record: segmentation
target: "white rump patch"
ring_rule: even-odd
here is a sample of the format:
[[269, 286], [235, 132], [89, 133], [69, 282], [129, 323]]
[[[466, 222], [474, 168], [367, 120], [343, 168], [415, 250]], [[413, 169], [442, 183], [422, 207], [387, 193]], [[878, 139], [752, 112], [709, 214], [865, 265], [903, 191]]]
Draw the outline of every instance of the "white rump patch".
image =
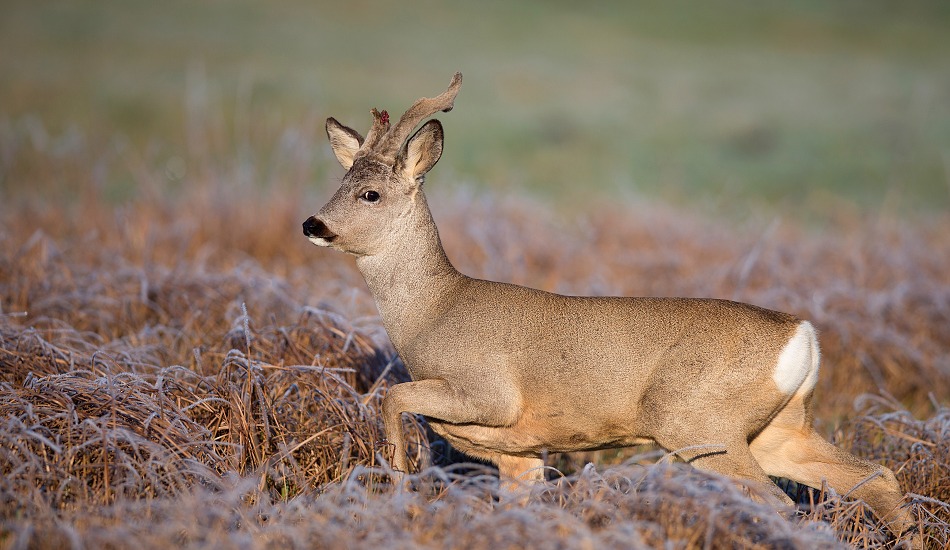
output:
[[801, 389], [807, 391], [813, 388], [817, 382], [820, 360], [820, 354], [814, 329], [809, 322], [803, 321], [782, 350], [779, 356], [773, 376], [774, 381], [781, 392], [790, 395]]

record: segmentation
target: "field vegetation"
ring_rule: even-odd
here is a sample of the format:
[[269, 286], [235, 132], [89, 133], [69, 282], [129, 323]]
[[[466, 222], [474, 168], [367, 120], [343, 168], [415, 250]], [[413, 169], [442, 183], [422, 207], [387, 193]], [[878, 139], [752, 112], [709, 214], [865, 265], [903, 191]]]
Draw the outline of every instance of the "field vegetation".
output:
[[326, 115], [363, 129], [371, 106], [396, 110], [443, 87], [456, 68], [467, 81], [453, 112], [445, 115], [447, 151], [425, 186], [450, 259], [466, 274], [573, 294], [723, 297], [809, 317], [820, 331], [824, 361], [815, 400], [819, 429], [838, 445], [894, 469], [929, 548], [950, 546], [950, 227], [947, 157], [950, 146], [950, 74], [944, 65], [948, 14], [941, 4], [913, 3], [894, 14], [889, 3], [753, 7], [730, 2], [731, 13], [680, 2], [650, 9], [622, 3], [583, 12], [569, 4], [501, 3], [484, 19], [485, 7], [431, 5], [420, 20], [403, 4], [257, 4], [100, 3], [97, 7], [10, 2], [0, 25], [0, 187], [0, 548], [120, 547], [669, 548], [890, 548], [898, 544], [860, 503], [833, 492], [786, 486], [802, 505], [784, 516], [749, 500], [733, 482], [685, 466], [650, 448], [550, 456], [548, 482], [521, 499], [500, 492], [490, 467], [469, 463], [427, 431], [424, 418], [405, 418], [416, 474], [411, 491], [390, 485], [379, 405], [388, 387], [408, 377], [380, 325], [373, 302], [350, 258], [308, 244], [299, 225], [327, 199], [340, 175], [321, 129]]

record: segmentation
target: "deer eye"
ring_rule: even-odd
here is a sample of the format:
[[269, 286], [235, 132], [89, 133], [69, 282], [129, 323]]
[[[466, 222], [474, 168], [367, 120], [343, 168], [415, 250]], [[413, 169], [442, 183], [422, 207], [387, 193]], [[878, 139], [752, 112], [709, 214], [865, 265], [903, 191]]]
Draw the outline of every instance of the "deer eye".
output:
[[380, 196], [378, 192], [371, 190], [363, 192], [360, 196], [360, 198], [368, 202], [372, 203], [379, 202]]

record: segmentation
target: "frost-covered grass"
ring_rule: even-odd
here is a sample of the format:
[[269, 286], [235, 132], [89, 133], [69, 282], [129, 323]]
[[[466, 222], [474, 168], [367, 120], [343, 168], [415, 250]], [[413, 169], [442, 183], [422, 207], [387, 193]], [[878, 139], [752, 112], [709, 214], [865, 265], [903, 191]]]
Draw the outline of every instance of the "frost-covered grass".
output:
[[[18, 178], [33, 178], [37, 192], [21, 192], [0, 206], [0, 543], [7, 547], [60, 547], [65, 544], [166, 546], [362, 546], [487, 548], [536, 546], [733, 547], [813, 547], [838, 541], [874, 548], [888, 548], [889, 536], [857, 502], [818, 492], [802, 494], [803, 510], [787, 519], [747, 499], [733, 483], [635, 450], [551, 456], [549, 483], [522, 497], [501, 494], [489, 469], [452, 465], [460, 459], [426, 431], [424, 419], [407, 419], [413, 466], [422, 471], [410, 493], [389, 486], [379, 411], [380, 396], [406, 374], [384, 335], [368, 292], [350, 258], [311, 246], [300, 233], [300, 222], [323, 202], [322, 193], [288, 185], [265, 188], [235, 182], [241, 164], [205, 159], [176, 190], [163, 185], [167, 165], [135, 149], [42, 150], [21, 133], [4, 138], [18, 151]], [[509, 197], [441, 182], [436, 169], [427, 185], [447, 250], [460, 269], [474, 275], [576, 294], [678, 295], [731, 297], [809, 317], [820, 330], [825, 360], [814, 403], [821, 430], [847, 449], [894, 469], [932, 548], [950, 542], [950, 435], [948, 343], [950, 339], [949, 219], [941, 215], [911, 222], [876, 216], [841, 216], [816, 233], [791, 219], [767, 224], [724, 222], [661, 203], [618, 202], [567, 211], [524, 196]], [[110, 170], [127, 172], [137, 193], [116, 205], [94, 182]], [[321, 150], [317, 142], [298, 136], [280, 154]], [[304, 169], [288, 160], [274, 179]], [[58, 178], [81, 183], [71, 195]]]

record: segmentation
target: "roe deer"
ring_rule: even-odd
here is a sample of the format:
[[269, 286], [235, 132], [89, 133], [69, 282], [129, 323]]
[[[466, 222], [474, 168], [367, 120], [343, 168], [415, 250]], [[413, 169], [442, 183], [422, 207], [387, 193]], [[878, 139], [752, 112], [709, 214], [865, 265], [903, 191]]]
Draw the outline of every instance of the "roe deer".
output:
[[413, 379], [391, 387], [382, 404], [386, 437], [394, 445], [393, 468], [405, 473], [407, 461], [401, 414], [422, 414], [433, 429], [461, 452], [496, 463], [503, 481], [542, 480], [542, 453], [601, 449], [654, 442], [696, 466], [752, 482], [775, 504], [792, 502], [767, 476], [783, 477], [814, 488], [826, 480], [836, 490], [864, 500], [897, 536], [914, 526], [893, 473], [885, 467], [862, 460], [830, 444], [813, 429], [810, 405], [819, 369], [819, 347], [812, 324], [791, 315], [722, 299], [587, 297], [564, 296], [515, 285], [469, 278], [456, 270], [446, 256], [423, 192], [424, 175], [441, 159], [444, 129], [438, 120], [429, 120], [409, 138], [418, 123], [437, 112], [452, 110], [463, 77], [457, 72], [447, 90], [437, 97], [417, 100], [392, 128], [387, 111], [370, 110], [375, 120], [366, 137], [328, 117], [326, 129], [333, 152], [346, 171], [342, 184], [326, 205], [303, 223], [303, 232], [313, 243], [352, 254], [373, 295], [387, 333]]

